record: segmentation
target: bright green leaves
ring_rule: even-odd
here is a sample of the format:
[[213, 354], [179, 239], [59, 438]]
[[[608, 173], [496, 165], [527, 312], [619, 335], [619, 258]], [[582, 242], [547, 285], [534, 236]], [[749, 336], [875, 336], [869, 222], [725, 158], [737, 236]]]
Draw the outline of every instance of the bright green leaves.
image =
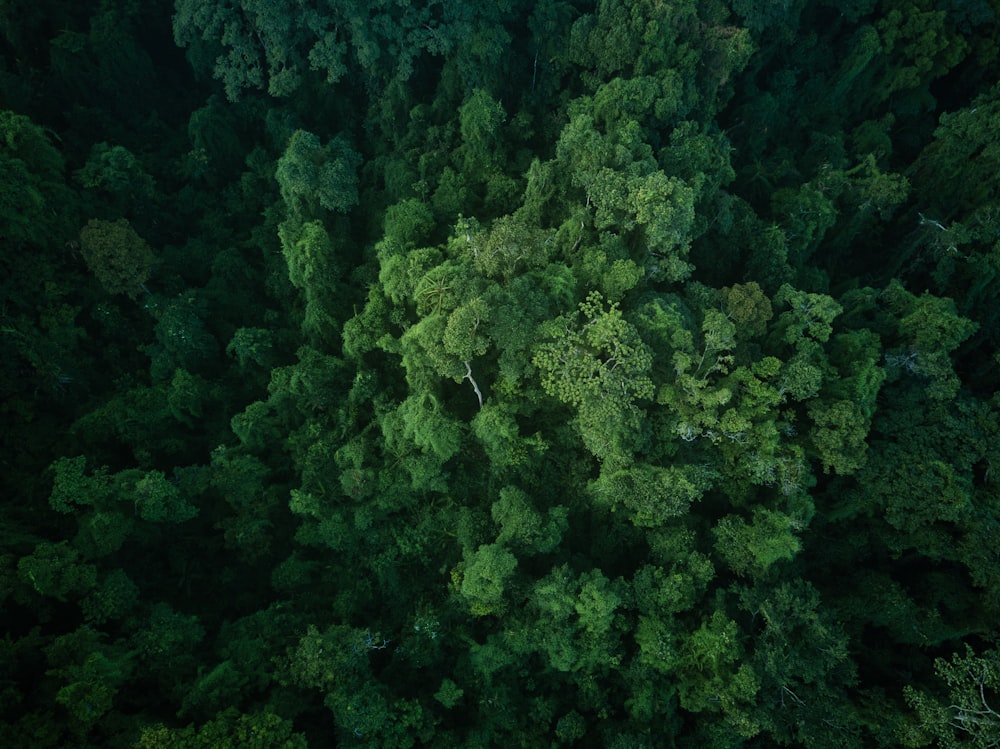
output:
[[726, 315], [735, 325], [734, 335], [739, 339], [745, 340], [761, 336], [766, 332], [767, 324], [774, 316], [771, 303], [757, 282], [752, 281], [746, 284], [737, 284], [721, 289], [720, 293], [723, 298]]
[[898, 283], [890, 286], [886, 293], [890, 296], [890, 303], [901, 315], [899, 322], [899, 334], [910, 342], [917, 350], [936, 350], [950, 352], [977, 330], [977, 323], [957, 316], [952, 300], [935, 297], [926, 293], [917, 298], [907, 292]]
[[605, 459], [622, 453], [627, 447], [629, 430], [634, 430], [640, 417], [635, 401], [650, 398], [655, 390], [648, 374], [652, 365], [652, 354], [631, 324], [626, 321], [615, 303], [606, 309], [600, 294], [592, 292], [580, 306], [581, 319], [559, 318], [543, 325], [543, 334], [550, 340], [537, 347], [532, 361], [539, 371], [543, 390], [561, 401], [578, 409], [580, 431], [588, 448], [593, 454]]
[[613, 510], [621, 507], [629, 512], [633, 523], [639, 527], [650, 528], [659, 526], [671, 518], [685, 515], [693, 502], [697, 501], [712, 484], [713, 472], [703, 467], [690, 465], [675, 465], [660, 467], [642, 463], [637, 463], [627, 468], [611, 471], [603, 471], [600, 477], [589, 485], [589, 491], [601, 502], [610, 505]]
[[845, 173], [852, 176], [861, 170], [853, 179], [854, 199], [862, 212], [873, 210], [883, 219], [888, 219], [897, 207], [905, 202], [909, 194], [910, 186], [908, 178], [902, 175], [884, 172], [879, 169], [874, 155], [868, 154], [861, 164]]
[[694, 205], [696, 190], [675, 177], [669, 177], [661, 171], [656, 171], [630, 187], [630, 201], [634, 209], [636, 222], [643, 230], [650, 254], [657, 259], [658, 275], [670, 282], [685, 280], [694, 268], [685, 261], [695, 218]]
[[54, 481], [48, 504], [55, 510], [62, 513], [71, 513], [78, 507], [101, 505], [111, 496], [112, 489], [106, 470], [99, 471], [89, 476], [85, 474], [86, 460], [83, 455], [72, 458], [63, 457], [54, 462], [51, 467], [54, 473]]
[[554, 568], [530, 587], [525, 609], [529, 616], [525, 617], [504, 635], [512, 650], [522, 653], [538, 652], [548, 668], [561, 672], [602, 673], [618, 664], [620, 657], [618, 653], [620, 635], [615, 627], [616, 612], [623, 603], [620, 581], [612, 581], [595, 569], [577, 575], [565, 564]]
[[498, 156], [496, 149], [500, 141], [498, 132], [507, 118], [502, 105], [482, 89], [477, 88], [459, 110], [459, 126], [464, 145], [462, 149], [466, 173], [470, 176], [478, 178], [483, 176], [486, 169], [495, 165]]
[[197, 728], [191, 725], [180, 728], [171, 728], [161, 723], [145, 726], [136, 740], [135, 749], [238, 749], [242, 747], [253, 747], [257, 749], [307, 749], [307, 740], [303, 734], [293, 732], [293, 723], [270, 711], [247, 713], [242, 713], [232, 706], [220, 712], [214, 719]]
[[828, 341], [833, 330], [832, 326], [833, 320], [844, 310], [831, 296], [797, 290], [788, 284], [783, 284], [774, 298], [775, 304], [787, 309], [780, 314], [775, 326], [774, 335], [780, 335], [784, 342], [798, 346], [806, 338], [822, 343]]
[[793, 558], [802, 545], [794, 532], [797, 528], [796, 522], [785, 514], [765, 508], [754, 508], [751, 524], [738, 515], [728, 515], [719, 521], [713, 531], [716, 538], [716, 549], [733, 571], [741, 575], [750, 575], [756, 578], [764, 576], [775, 563]]
[[622, 602], [615, 585], [602, 574], [596, 570], [589, 574], [585, 573], [580, 578], [580, 588], [574, 608], [578, 618], [579, 626], [588, 637], [604, 637], [612, 628], [614, 613]]
[[[445, 289], [434, 290], [438, 283], [448, 284], [441, 279], [429, 277], [430, 273], [442, 263], [442, 253], [434, 248], [421, 248], [407, 251], [402, 243], [394, 239], [388, 238], [376, 246], [379, 259], [379, 282], [387, 298], [397, 305], [427, 300], [429, 310], [437, 307], [437, 299]], [[444, 273], [440, 269], [434, 275]]]
[[478, 616], [503, 614], [507, 606], [508, 585], [518, 564], [516, 557], [499, 543], [481, 546], [469, 556], [460, 575], [459, 592], [469, 607], [472, 614]]
[[683, 93], [683, 84], [676, 70], [668, 69], [660, 76], [639, 76], [625, 79], [617, 77], [601, 85], [594, 93], [594, 109], [595, 119], [609, 127], [632, 120], [643, 122], [648, 117], [660, 122], [672, 120], [680, 107]]
[[690, 331], [679, 327], [683, 322], [677, 317], [666, 317], [663, 321], [669, 326], [664, 333], [671, 328], [670, 341], [675, 348], [672, 357], [674, 380], [663, 385], [657, 395], [659, 404], [668, 405], [678, 416], [677, 433], [684, 440], [690, 441], [717, 425], [719, 409], [729, 403], [733, 394], [732, 389], [724, 386], [713, 387], [708, 377], [714, 374], [726, 375], [735, 361], [731, 353], [736, 345], [736, 326], [723, 312], [715, 308], [705, 310], [701, 326], [702, 339], [700, 350], [695, 349], [693, 336]]
[[99, 634], [87, 628], [81, 628], [75, 632], [60, 636], [45, 650], [50, 667], [45, 674], [62, 685], [55, 694], [55, 702], [59, 704], [68, 712], [74, 732], [81, 736], [90, 730], [113, 706], [120, 687], [131, 675], [132, 663], [121, 651], [121, 645], [106, 646], [99, 642]]
[[546, 446], [537, 434], [530, 437], [522, 437], [514, 414], [501, 406], [488, 401], [477, 413], [471, 423], [473, 433], [489, 459], [491, 471], [501, 475], [512, 469], [525, 463], [530, 457], [542, 453]]
[[453, 311], [448, 317], [442, 341], [446, 352], [456, 357], [463, 362], [486, 353], [488, 346], [488, 338], [484, 335], [490, 316], [490, 307], [481, 297], [476, 297]]
[[542, 385], [546, 392], [569, 405], [578, 407], [602, 398], [610, 399], [626, 410], [637, 400], [650, 398], [654, 390], [648, 375], [652, 362], [651, 353], [632, 325], [625, 320], [616, 303], [605, 309], [601, 295], [593, 291], [580, 306], [583, 322], [562, 318], [550, 322], [545, 328], [546, 336], [557, 339], [538, 346], [533, 361], [540, 371]]
[[153, 470], [145, 473], [139, 472], [124, 472], [115, 476], [121, 484], [121, 491], [132, 500], [137, 514], [144, 520], [155, 522], [181, 523], [192, 518], [198, 513], [197, 508], [190, 504], [175, 484], [167, 480], [162, 472]]
[[883, 358], [881, 341], [877, 335], [865, 328], [835, 335], [832, 340], [830, 348], [830, 363], [836, 366], [840, 375], [838, 379], [827, 384], [828, 391], [835, 396], [851, 401], [859, 408], [866, 419], [871, 419], [876, 407], [876, 398], [887, 376], [884, 368], [880, 366]]
[[832, 469], [840, 475], [852, 474], [864, 466], [867, 447], [866, 440], [870, 422], [856, 402], [847, 400], [839, 400], [830, 402], [824, 401], [811, 404], [808, 410], [813, 423], [810, 433], [811, 440], [827, 473]]
[[383, 224], [385, 239], [393, 242], [404, 248], [410, 249], [417, 246], [424, 241], [434, 228], [435, 224], [433, 213], [427, 204], [415, 198], [409, 198], [390, 206], [386, 209]]
[[638, 569], [632, 579], [632, 589], [638, 611], [644, 614], [663, 618], [689, 610], [696, 605], [707, 587], [715, 577], [715, 570], [709, 558], [697, 551], [689, 551], [682, 554], [666, 568], [657, 565], [647, 564]]
[[320, 208], [333, 212], [345, 212], [354, 206], [358, 200], [356, 172], [363, 159], [340, 136], [321, 146], [318, 136], [303, 130], [297, 130], [292, 135], [282, 156], [278, 161], [275, 175], [280, 188], [282, 197], [292, 215], [307, 219], [321, 216]]
[[[435, 266], [422, 275], [416, 285], [414, 292], [414, 298], [417, 314], [423, 316], [438, 315], [455, 307], [456, 300], [462, 297], [464, 282], [467, 278], [466, 269], [453, 261], [447, 260]], [[417, 268], [422, 253], [418, 252], [412, 253], [412, 268]]]
[[329, 343], [336, 339], [338, 331], [337, 321], [331, 316], [346, 288], [340, 285], [340, 270], [332, 240], [322, 222], [316, 220], [303, 224], [296, 221], [286, 221], [279, 227], [279, 234], [290, 280], [295, 287], [301, 290], [305, 303], [302, 324], [302, 330], [310, 341]]
[[589, 115], [581, 114], [575, 117], [563, 128], [556, 146], [557, 163], [568, 169], [574, 185], [589, 191], [603, 169], [609, 164], [615, 164], [616, 159], [631, 160], [630, 155], [624, 148], [620, 154], [595, 128], [593, 120]]
[[753, 704], [760, 685], [752, 667], [745, 660], [737, 625], [720, 611], [715, 611], [710, 618], [703, 621], [700, 627], [687, 635], [678, 646], [675, 667], [678, 678], [678, 689], [681, 706], [692, 712], [723, 712], [731, 726], [741, 735], [748, 737], [755, 735], [759, 729], [747, 715], [748, 708]]
[[316, 287], [331, 286], [336, 278], [336, 268], [334, 259], [332, 242], [321, 221], [312, 221], [300, 226], [293, 226], [287, 223], [283, 224], [279, 232], [291, 282], [299, 289], [308, 290]]
[[563, 506], [550, 507], [544, 515], [535, 508], [530, 497], [524, 491], [513, 486], [506, 486], [500, 490], [498, 500], [493, 504], [491, 512], [494, 522], [501, 526], [496, 542], [523, 553], [531, 554], [548, 553], [557, 548], [564, 533], [568, 527], [567, 516], [569, 511]]
[[[932, 219], [944, 216], [956, 216], [963, 222], [980, 210], [987, 209], [995, 199], [995, 194], [990, 188], [991, 177], [1000, 167], [1000, 138], [997, 131], [1000, 126], [1000, 86], [995, 86], [976, 97], [971, 105], [954, 112], [943, 113], [933, 141], [926, 146], [915, 163], [914, 184], [925, 214]], [[945, 228], [938, 222], [936, 227]]]
[[80, 456], [76, 458], [62, 458], [51, 465], [55, 475], [49, 503], [57, 512], [77, 515], [78, 530], [73, 546], [89, 558], [106, 556], [120, 549], [126, 542], [135, 525], [135, 518], [156, 523], [183, 523], [198, 515], [198, 508], [190, 502], [196, 491], [181, 479], [187, 469], [177, 468], [169, 480], [162, 471], [154, 470], [127, 469], [110, 475], [105, 467], [87, 474], [85, 459]]
[[405, 450], [406, 442], [410, 442], [421, 449], [434, 455], [442, 463], [456, 454], [460, 447], [462, 439], [460, 424], [447, 416], [436, 399], [429, 395], [413, 395], [408, 398], [394, 411], [383, 416], [383, 431], [390, 449]]
[[581, 16], [573, 25], [570, 31], [566, 53], [569, 59], [586, 69], [586, 79], [597, 82], [611, 80], [616, 76], [628, 77], [660, 74], [665, 70], [677, 69], [682, 78], [693, 77], [692, 70], [699, 57], [691, 52], [689, 45], [678, 40], [680, 29], [699, 24], [693, 4], [667, 5], [640, 1], [618, 2], [598, 2], [592, 14]]
[[[305, 9], [296, 2], [255, 2], [251, 0], [223, 5], [205, 0], [178, 0], [173, 18], [174, 39], [178, 46], [190, 48], [192, 61], [203, 69], [211, 67], [215, 77], [223, 82], [228, 99], [235, 103], [247, 89], [261, 89], [276, 97], [290, 96], [299, 88], [308, 69], [321, 72], [328, 83], [334, 83], [347, 72], [345, 61], [347, 42], [337, 31], [338, 16]], [[214, 65], [209, 61], [214, 54]]]
[[105, 142], [100, 142], [92, 147], [85, 166], [75, 173], [76, 179], [83, 187], [99, 191], [105, 201], [109, 199], [120, 207], [137, 205], [153, 200], [155, 193], [155, 187], [153, 179], [144, 169], [141, 163], [132, 152], [120, 145], [112, 146]]
[[547, 260], [546, 244], [548, 240], [546, 233], [525, 223], [519, 215], [502, 216], [495, 220], [488, 231], [479, 232], [467, 239], [476, 269], [487, 277], [499, 277], [508, 282], [518, 270], [543, 267]]
[[448, 709], [454, 708], [461, 700], [464, 694], [464, 690], [459, 687], [455, 682], [450, 679], [443, 679], [440, 687], [434, 695], [435, 699]]
[[605, 136], [595, 130], [592, 118], [586, 114], [579, 114], [564, 128], [557, 145], [557, 163], [569, 172], [573, 184], [584, 189], [587, 207], [593, 206], [593, 221], [595, 229], [633, 232], [645, 242], [647, 257], [643, 257], [654, 278], [678, 282], [688, 277], [692, 269], [686, 261], [694, 225], [694, 205], [698, 188], [658, 169], [650, 149], [643, 141], [635, 123], [630, 122]]

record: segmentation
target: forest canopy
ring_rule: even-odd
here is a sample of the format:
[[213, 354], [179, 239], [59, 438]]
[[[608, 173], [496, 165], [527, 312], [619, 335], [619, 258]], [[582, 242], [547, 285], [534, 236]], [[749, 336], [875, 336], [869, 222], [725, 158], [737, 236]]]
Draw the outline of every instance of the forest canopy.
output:
[[0, 745], [116, 749], [371, 747], [988, 747], [1000, 745], [1000, 315], [1000, 6], [998, 0], [510, 0], [483, 4], [457, 0], [86, 0], [11, 1], [0, 6], [0, 530]]

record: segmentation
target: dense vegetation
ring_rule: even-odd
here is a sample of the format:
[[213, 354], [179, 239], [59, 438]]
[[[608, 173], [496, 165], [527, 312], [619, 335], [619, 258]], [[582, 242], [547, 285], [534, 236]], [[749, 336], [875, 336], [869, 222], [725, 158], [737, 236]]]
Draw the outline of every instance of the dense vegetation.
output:
[[0, 433], [2, 441], [0, 743], [8, 749], [250, 747], [988, 747], [1000, 744], [1000, 355], [1000, 3], [996, 0], [143, 0], [10, 0], [0, 5]]

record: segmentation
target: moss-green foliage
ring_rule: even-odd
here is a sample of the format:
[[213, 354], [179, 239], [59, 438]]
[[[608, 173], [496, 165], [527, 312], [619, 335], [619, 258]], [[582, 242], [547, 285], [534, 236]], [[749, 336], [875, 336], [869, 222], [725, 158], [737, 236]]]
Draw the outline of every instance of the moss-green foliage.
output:
[[998, 100], [1000, 10], [987, 0], [509, 0], [476, 4], [465, 0], [188, 0], [11, 3], [0, 6], [0, 719], [3, 748], [606, 747], [994, 747], [999, 734], [1000, 498]]
[[134, 299], [140, 292], [142, 285], [150, 276], [154, 255], [147, 243], [134, 230], [125, 218], [112, 222], [92, 218], [80, 232], [80, 247], [88, 268], [92, 271], [106, 291], [113, 294], [124, 293]]

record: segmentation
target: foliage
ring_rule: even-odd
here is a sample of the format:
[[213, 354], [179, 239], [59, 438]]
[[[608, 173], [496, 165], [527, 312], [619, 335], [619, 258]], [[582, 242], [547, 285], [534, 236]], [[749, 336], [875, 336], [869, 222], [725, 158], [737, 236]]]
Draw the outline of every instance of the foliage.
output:
[[151, 274], [154, 256], [149, 246], [135, 231], [126, 219], [122, 218], [112, 222], [92, 218], [80, 232], [80, 247], [88, 267], [92, 271], [106, 291], [111, 294], [124, 293], [134, 300]]
[[797, 747], [996, 746], [1000, 734], [999, 391], [1000, 197], [997, 192], [1000, 13], [988, 0], [553, 0], [471, 3], [466, 0], [176, 0], [172, 2], [15, 0], [0, 7], [0, 494], [0, 732], [4, 747], [434, 747], [549, 746]]

